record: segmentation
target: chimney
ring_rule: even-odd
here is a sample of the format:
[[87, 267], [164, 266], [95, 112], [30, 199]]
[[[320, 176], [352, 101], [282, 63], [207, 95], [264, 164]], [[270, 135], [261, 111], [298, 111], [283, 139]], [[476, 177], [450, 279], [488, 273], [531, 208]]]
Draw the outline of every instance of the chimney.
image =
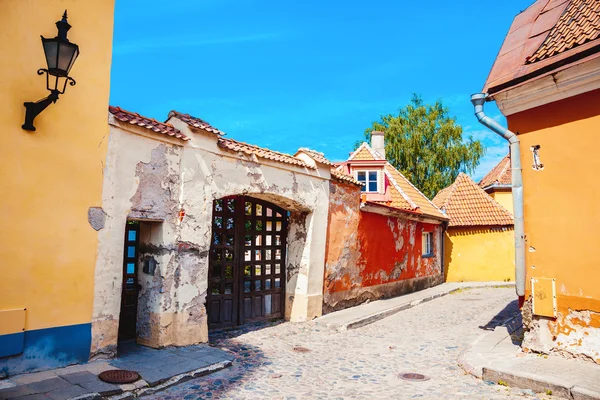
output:
[[385, 143], [384, 132], [380, 131], [372, 131], [371, 134], [371, 147], [385, 159]]

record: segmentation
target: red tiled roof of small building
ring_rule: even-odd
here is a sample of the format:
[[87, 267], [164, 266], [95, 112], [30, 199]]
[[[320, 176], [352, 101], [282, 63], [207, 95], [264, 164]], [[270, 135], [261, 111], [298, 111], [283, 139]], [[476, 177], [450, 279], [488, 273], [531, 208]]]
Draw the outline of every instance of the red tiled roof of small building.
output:
[[513, 215], [498, 203], [464, 173], [460, 173], [452, 185], [440, 191], [433, 200], [434, 204], [443, 211], [450, 219], [449, 226], [508, 226], [514, 224]]
[[131, 112], [124, 110], [119, 107], [109, 106], [109, 112], [119, 121], [142, 127], [150, 130], [156, 133], [167, 135], [185, 141], [191, 140], [191, 139], [170, 124], [161, 122], [154, 119], [145, 117], [137, 113]]
[[218, 135], [225, 135], [225, 133], [212, 126], [207, 122], [199, 118], [191, 116], [191, 115], [178, 112], [178, 111], [173, 110], [168, 113], [168, 118], [172, 117], [176, 117], [190, 126], [196, 128], [202, 129], [208, 132], [214, 133]]
[[481, 187], [484, 189], [488, 187], [495, 186], [511, 186], [512, 184], [511, 164], [510, 155], [507, 155], [487, 174], [480, 180], [479, 185]]
[[315, 167], [307, 164], [303, 161], [290, 155], [278, 152], [268, 149], [230, 139], [220, 137], [217, 142], [218, 146], [224, 149], [236, 152], [240, 152], [249, 155], [255, 155], [256, 157], [278, 162], [280, 162], [310, 169], [315, 169]]
[[538, 0], [533, 4], [515, 17], [488, 77], [483, 91], [492, 94], [534, 78], [539, 75], [551, 72], [558, 68], [562, 68], [576, 62], [585, 57], [600, 57], [600, 0]]
[[393, 166], [389, 162], [385, 162], [385, 158], [374, 150], [365, 142], [356, 151], [352, 153], [348, 161], [340, 164], [339, 169], [348, 169], [348, 163], [355, 161], [371, 161], [384, 162], [383, 167], [384, 174], [390, 183], [386, 191], [386, 197], [388, 194], [392, 201], [384, 200], [372, 200], [368, 197], [374, 197], [367, 194], [367, 200], [376, 203], [433, 217], [446, 219], [443, 213], [402, 174]]

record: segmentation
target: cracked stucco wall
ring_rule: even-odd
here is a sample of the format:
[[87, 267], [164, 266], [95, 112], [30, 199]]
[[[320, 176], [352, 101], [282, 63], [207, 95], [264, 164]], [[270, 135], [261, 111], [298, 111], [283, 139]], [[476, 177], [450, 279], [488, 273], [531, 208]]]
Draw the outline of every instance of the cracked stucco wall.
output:
[[[371, 300], [395, 296], [428, 287], [442, 282], [443, 278], [440, 259], [441, 249], [441, 226], [390, 216], [386, 216], [360, 210], [360, 188], [331, 181], [330, 194], [330, 216], [329, 220], [324, 293], [324, 313], [353, 306]], [[421, 240], [423, 231], [430, 231], [434, 233], [434, 257], [425, 258], [421, 256]]]
[[106, 214], [105, 228], [99, 231], [99, 248], [95, 276], [95, 293], [92, 326], [92, 358], [115, 356], [117, 342], [121, 296], [124, 230], [128, 218], [140, 221], [140, 261], [151, 256], [158, 262], [154, 276], [142, 273], [142, 262], [138, 263], [138, 283], [142, 286], [138, 297], [137, 342], [154, 347], [199, 343], [209, 340], [205, 304], [208, 285], [208, 253], [210, 248], [212, 209], [213, 200], [232, 195], [246, 195], [266, 200], [289, 210], [291, 215], [288, 231], [286, 302], [286, 318], [295, 321], [311, 319], [322, 314], [322, 295], [329, 189], [329, 168], [310, 170], [257, 159], [223, 150], [217, 146], [215, 135], [195, 132], [177, 121], [171, 121], [192, 140], [184, 144], [174, 139], [151, 136], [143, 127], [123, 126], [112, 120], [107, 163], [104, 176], [103, 209]]
[[570, 358], [575, 358], [600, 364], [600, 313], [589, 310], [575, 310], [571, 309], [561, 310], [557, 313], [557, 318], [550, 318], [533, 315], [531, 298], [524, 302], [522, 310], [524, 333], [522, 348], [527, 351], [545, 354], [558, 354]]

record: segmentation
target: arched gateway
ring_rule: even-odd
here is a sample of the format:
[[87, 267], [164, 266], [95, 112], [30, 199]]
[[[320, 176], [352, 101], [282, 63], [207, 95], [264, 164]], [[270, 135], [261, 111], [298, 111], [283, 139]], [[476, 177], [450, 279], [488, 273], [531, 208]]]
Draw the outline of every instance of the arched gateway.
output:
[[284, 314], [285, 288], [286, 277], [285, 272], [288, 215], [287, 211], [271, 203], [246, 196], [232, 196], [213, 201], [212, 233], [209, 266], [209, 283], [207, 301], [207, 311], [209, 319], [209, 329], [233, 327], [254, 321], [283, 318]]

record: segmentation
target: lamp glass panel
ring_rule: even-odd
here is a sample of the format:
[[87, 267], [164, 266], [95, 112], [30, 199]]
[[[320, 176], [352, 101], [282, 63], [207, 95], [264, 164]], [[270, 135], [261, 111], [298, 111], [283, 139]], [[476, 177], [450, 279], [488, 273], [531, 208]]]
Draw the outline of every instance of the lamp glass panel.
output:
[[72, 65], [73, 58], [76, 58], [77, 46], [71, 43], [65, 42], [61, 42], [58, 49], [58, 69], [62, 71], [65, 75], [69, 73], [70, 68]]
[[43, 45], [48, 68], [50, 70], [57, 68], [58, 50], [58, 42], [55, 40], [49, 39], [51, 40], [43, 40]]

